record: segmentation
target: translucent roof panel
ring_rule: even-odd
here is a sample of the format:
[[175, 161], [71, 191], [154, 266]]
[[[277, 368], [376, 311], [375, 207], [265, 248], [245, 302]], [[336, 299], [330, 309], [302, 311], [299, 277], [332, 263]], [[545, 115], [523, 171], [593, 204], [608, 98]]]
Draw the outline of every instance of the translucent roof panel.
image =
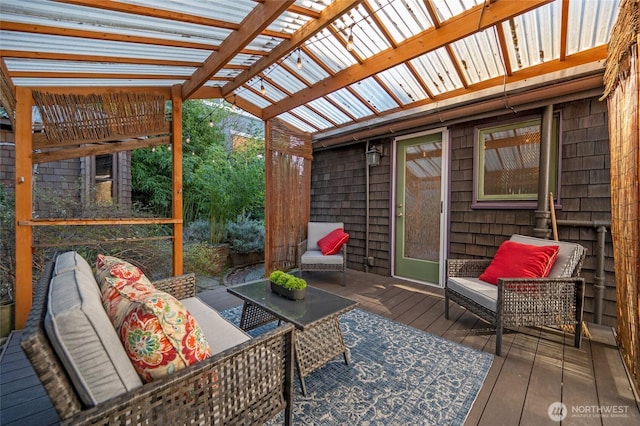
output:
[[264, 72], [263, 74], [265, 78], [270, 80], [277, 81], [282, 88], [290, 93], [294, 93], [308, 87], [304, 82], [299, 79], [297, 75], [291, 73], [286, 69], [282, 67], [272, 67]]
[[206, 2], [200, 1], [196, 2], [180, 0], [119, 0], [123, 3], [126, 3], [160, 9], [218, 20], [239, 24], [251, 11], [255, 6], [254, 0], [235, 0], [231, 1], [225, 0], [207, 0]]
[[[273, 104], [269, 100], [264, 97], [257, 94], [249, 90], [244, 89], [244, 90], [241, 89], [237, 91], [237, 96], [244, 99], [260, 108], [265, 108]], [[233, 97], [232, 95], [231, 97], [227, 97], [227, 99], [232, 99]]]
[[612, 28], [617, 18], [620, 0], [599, 1], [595, 2], [591, 0], [572, 0], [569, 4], [569, 18], [567, 32], [567, 55], [575, 54], [574, 53], [605, 44], [608, 42]]
[[[267, 99], [273, 102], [276, 102], [285, 98], [289, 96], [289, 94], [282, 91], [277, 87], [273, 85], [267, 80], [262, 81], [262, 83], [260, 79], [253, 79], [245, 85], [253, 88], [257, 92], [261, 92], [261, 83], [265, 89], [265, 93], [263, 96]], [[240, 94], [239, 90], [237, 93]]]
[[326, 96], [341, 106], [346, 111], [357, 118], [364, 118], [373, 115], [372, 110], [362, 103], [359, 99], [346, 89], [341, 89], [337, 91], [329, 94]]
[[347, 51], [342, 43], [336, 39], [330, 31], [325, 29], [309, 40], [305, 46], [313, 55], [333, 72], [336, 73], [352, 65], [356, 64], [354, 57]]
[[316, 128], [316, 130], [320, 130], [327, 129], [333, 127], [332, 123], [310, 109], [305, 106], [301, 106], [293, 109], [291, 112], [296, 115], [305, 120]]
[[283, 113], [278, 116], [278, 118], [305, 132], [311, 133], [317, 131], [315, 128], [303, 121], [289, 113]]
[[[353, 37], [352, 50], [361, 58], [368, 58], [390, 47], [392, 47], [379, 27], [362, 4], [360, 4], [341, 17], [342, 18], [334, 22], [333, 26], [342, 36], [344, 43], [348, 43], [349, 37]], [[344, 50], [343, 46], [340, 50]]]
[[320, 98], [315, 100], [308, 103], [308, 105], [332, 121], [337, 124], [343, 124], [352, 121], [351, 117], [350, 117], [325, 98]]
[[[297, 76], [305, 82], [311, 85], [329, 77], [329, 74], [322, 68], [303, 51], [301, 50], [296, 50], [282, 60], [282, 63], [286, 65], [290, 70], [294, 70]], [[300, 58], [301, 68], [298, 68], [298, 58]]]
[[502, 24], [505, 35], [511, 68], [514, 71], [532, 66], [547, 61], [560, 58], [561, 2], [555, 2], [516, 17]]
[[419, 75], [432, 93], [435, 95], [463, 87], [463, 85], [455, 71], [452, 61], [445, 48], [441, 48], [418, 57], [410, 62], [416, 69]]
[[35, 52], [46, 52], [68, 54], [75, 54], [88, 56], [97, 55], [113, 55], [125, 58], [146, 59], [159, 59], [171, 61], [187, 61], [195, 63], [201, 63], [209, 56], [211, 52], [204, 50], [152, 45], [136, 43], [88, 39], [84, 38], [74, 38], [52, 35], [24, 33], [0, 30], [0, 35], [3, 50], [21, 50]]
[[501, 53], [496, 30], [492, 27], [484, 31], [477, 33], [451, 44], [452, 49], [467, 83], [473, 84], [485, 80], [504, 74]]
[[48, 71], [54, 69], [58, 72], [91, 73], [110, 73], [127, 75], [171, 75], [190, 76], [196, 69], [192, 67], [180, 67], [155, 65], [135, 64], [126, 64], [68, 61], [57, 61], [33, 59], [27, 59], [5, 58], [6, 66], [14, 71], [25, 71], [29, 72]]
[[380, 112], [396, 108], [399, 106], [395, 100], [390, 96], [386, 89], [379, 84], [373, 77], [371, 77], [360, 81], [350, 86], [354, 90], [364, 99], [366, 100], [369, 106]]
[[480, 4], [485, 3], [485, 0], [431, 0], [431, 3], [434, 5], [439, 22], [443, 22], [468, 10]]
[[428, 95], [414, 75], [405, 64], [402, 64], [378, 74], [378, 77], [385, 83], [387, 88], [392, 91], [397, 98], [399, 98], [404, 105], [428, 98]]
[[403, 1], [389, 0], [366, 0], [370, 6], [389, 32], [396, 43], [401, 42], [426, 30], [434, 26], [431, 18], [428, 13], [423, 0], [407, 0]]

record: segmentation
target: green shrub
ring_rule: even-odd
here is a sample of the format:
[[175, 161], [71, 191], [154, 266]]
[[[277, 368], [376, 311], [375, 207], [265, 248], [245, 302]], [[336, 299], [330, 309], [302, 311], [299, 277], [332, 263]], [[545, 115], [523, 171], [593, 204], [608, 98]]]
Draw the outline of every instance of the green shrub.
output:
[[293, 275], [278, 270], [272, 272], [269, 276], [269, 280], [274, 283], [290, 290], [300, 290], [306, 288], [307, 284], [305, 280], [301, 278], [296, 277]]
[[202, 220], [197, 220], [189, 224], [185, 232], [185, 242], [194, 242], [205, 243], [210, 242], [210, 226], [208, 221]]
[[238, 253], [264, 252], [265, 238], [265, 232], [264, 225], [262, 221], [252, 219], [248, 216], [240, 215], [235, 222], [228, 222], [225, 228], [225, 241], [229, 243], [232, 251]]

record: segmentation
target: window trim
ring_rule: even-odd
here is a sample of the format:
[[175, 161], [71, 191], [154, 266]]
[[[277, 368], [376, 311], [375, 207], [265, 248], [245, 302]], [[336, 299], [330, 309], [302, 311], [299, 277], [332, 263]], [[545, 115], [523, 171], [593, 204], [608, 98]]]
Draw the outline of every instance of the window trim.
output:
[[[536, 190], [535, 199], [518, 199], [517, 196], [513, 197], [505, 197], [495, 196], [490, 199], [478, 199], [479, 191], [479, 186], [483, 180], [480, 176], [481, 170], [484, 176], [484, 163], [481, 159], [480, 153], [480, 139], [481, 133], [493, 129], [497, 129], [521, 123], [523, 127], [529, 122], [538, 121], [542, 127], [543, 114], [534, 114], [517, 118], [490, 123], [474, 127], [472, 194], [471, 209], [535, 209], [538, 205], [538, 195]], [[550, 172], [555, 169], [555, 186], [554, 188], [553, 176], [550, 176], [550, 192], [553, 192], [556, 206], [557, 208], [561, 208], [560, 200], [561, 182], [562, 136], [562, 118], [561, 111], [554, 111], [552, 116], [553, 124], [551, 125], [555, 127], [556, 138], [557, 144], [555, 154], [552, 147]]]

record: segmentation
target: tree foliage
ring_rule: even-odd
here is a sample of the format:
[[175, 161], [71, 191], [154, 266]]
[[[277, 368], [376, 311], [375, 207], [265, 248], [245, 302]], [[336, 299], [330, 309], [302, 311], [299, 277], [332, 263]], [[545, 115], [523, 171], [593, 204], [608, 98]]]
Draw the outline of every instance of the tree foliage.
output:
[[[183, 187], [184, 221], [188, 223], [198, 220], [207, 220], [211, 225], [212, 241], [220, 240], [226, 223], [241, 215], [249, 215], [256, 219], [264, 219], [264, 142], [260, 123], [237, 114], [227, 106], [199, 101], [186, 101], [183, 105]], [[134, 151], [132, 161], [133, 200], [162, 216], [170, 216], [171, 206], [172, 177], [171, 173], [172, 163], [169, 147], [151, 148]], [[230, 135], [241, 135], [234, 146], [233, 139]]]

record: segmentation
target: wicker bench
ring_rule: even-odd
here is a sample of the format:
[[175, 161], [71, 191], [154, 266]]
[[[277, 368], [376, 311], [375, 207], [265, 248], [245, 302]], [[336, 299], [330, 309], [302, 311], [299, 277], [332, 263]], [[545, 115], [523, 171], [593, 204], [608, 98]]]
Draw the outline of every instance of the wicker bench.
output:
[[478, 278], [491, 263], [491, 259], [448, 259], [446, 265], [447, 278], [445, 292], [445, 318], [449, 320], [449, 301], [453, 301], [487, 322], [496, 328], [496, 355], [501, 356], [502, 335], [504, 327], [533, 326], [570, 326], [574, 328], [575, 340], [575, 347], [579, 348], [581, 344], [584, 289], [584, 279], [579, 277], [586, 251], [580, 244], [554, 241], [519, 235], [512, 235], [511, 241], [532, 245], [556, 245], [560, 246], [557, 260], [547, 278], [499, 278], [497, 286], [482, 281]]
[[[261, 425], [284, 410], [284, 424], [291, 424], [292, 419], [291, 410], [293, 398], [293, 351], [292, 346], [293, 326], [289, 324], [277, 328], [256, 338], [250, 339], [185, 368], [91, 407], [83, 404], [64, 366], [53, 347], [44, 326], [44, 321], [48, 304], [47, 300], [54, 267], [52, 263], [48, 263], [35, 293], [27, 324], [24, 330], [21, 345], [64, 424], [201, 424], [205, 425], [224, 424]], [[179, 299], [195, 296], [195, 276], [192, 274], [153, 282], [155, 288], [169, 293]]]

